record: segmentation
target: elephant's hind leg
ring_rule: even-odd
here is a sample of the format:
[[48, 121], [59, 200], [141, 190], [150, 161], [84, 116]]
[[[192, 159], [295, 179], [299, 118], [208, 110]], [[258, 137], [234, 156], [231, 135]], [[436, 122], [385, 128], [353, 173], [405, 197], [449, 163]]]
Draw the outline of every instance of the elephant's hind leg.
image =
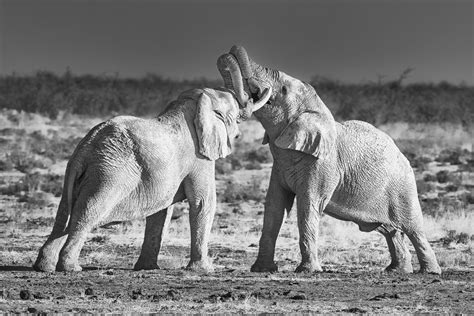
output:
[[441, 269], [438, 264], [435, 254], [430, 245], [423, 230], [423, 219], [420, 205], [416, 195], [410, 202], [404, 217], [401, 223], [402, 228], [414, 246], [420, 266], [420, 272], [426, 273], [441, 274]]
[[55, 271], [60, 251], [65, 241], [67, 236], [66, 227], [69, 215], [68, 213], [66, 195], [64, 194], [60, 202], [52, 232], [45, 243], [41, 248], [39, 252], [38, 256], [33, 266], [36, 271], [40, 271], [47, 272]]
[[[88, 192], [83, 192], [79, 195], [73, 208], [68, 229], [68, 236], [64, 245], [59, 254], [59, 259], [55, 269], [58, 271], [81, 271], [82, 269], [78, 261], [79, 255], [86, 239], [88, 233], [110, 214], [111, 210], [128, 194], [123, 190], [116, 188], [112, 190], [103, 188], [92, 194]], [[92, 183], [87, 186], [94, 187], [95, 183]]]
[[404, 233], [389, 226], [382, 225], [377, 228], [377, 231], [383, 234], [387, 242], [387, 243], [391, 258], [391, 262], [389, 266], [384, 269], [388, 272], [395, 272], [412, 273], [413, 269], [411, 261], [411, 255], [405, 241], [406, 238]]
[[435, 254], [430, 245], [421, 227], [418, 227], [413, 230], [408, 230], [407, 234], [413, 245], [416, 251], [420, 266], [420, 273], [426, 273], [441, 274], [441, 269], [437, 262]]
[[134, 266], [134, 270], [147, 270], [158, 269], [157, 259], [164, 237], [167, 233], [168, 227], [173, 211], [173, 206], [171, 206], [166, 209], [160, 211], [147, 217], [146, 222], [145, 235], [139, 258]]

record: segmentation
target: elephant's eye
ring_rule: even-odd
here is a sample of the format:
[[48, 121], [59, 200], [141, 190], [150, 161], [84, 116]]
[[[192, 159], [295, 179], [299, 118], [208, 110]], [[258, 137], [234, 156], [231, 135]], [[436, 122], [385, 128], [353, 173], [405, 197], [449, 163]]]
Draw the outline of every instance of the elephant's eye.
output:
[[281, 91], [283, 95], [286, 95], [288, 92], [288, 90], [286, 86], [284, 86], [286, 85], [282, 86]]
[[215, 110], [214, 111], [215, 115], [216, 113], [217, 118], [224, 122], [225, 122], [225, 118], [222, 112]]

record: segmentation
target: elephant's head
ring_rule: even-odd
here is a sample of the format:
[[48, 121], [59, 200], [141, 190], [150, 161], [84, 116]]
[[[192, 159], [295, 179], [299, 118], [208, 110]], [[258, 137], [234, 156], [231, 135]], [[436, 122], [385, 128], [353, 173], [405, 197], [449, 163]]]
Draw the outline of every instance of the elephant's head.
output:
[[[240, 46], [233, 46], [229, 53], [222, 55], [218, 60], [218, 67], [227, 88], [234, 90], [241, 107], [254, 109], [254, 114], [264, 127], [266, 131], [264, 143], [270, 142], [281, 148], [301, 151], [322, 158], [333, 148], [336, 136], [336, 130], [334, 118], [311, 85], [290, 76], [283, 72], [259, 65], [250, 59], [245, 49]], [[257, 99], [258, 108], [253, 104]]]
[[[194, 120], [199, 146], [199, 153], [211, 160], [225, 157], [231, 153], [232, 143], [240, 134], [237, 124], [249, 116], [245, 109], [240, 109], [233, 91], [226, 89], [219, 90], [204, 88], [206, 89], [196, 89], [187, 91], [181, 94], [178, 99], [191, 99], [196, 101], [196, 114]], [[259, 101], [264, 104], [269, 98]]]

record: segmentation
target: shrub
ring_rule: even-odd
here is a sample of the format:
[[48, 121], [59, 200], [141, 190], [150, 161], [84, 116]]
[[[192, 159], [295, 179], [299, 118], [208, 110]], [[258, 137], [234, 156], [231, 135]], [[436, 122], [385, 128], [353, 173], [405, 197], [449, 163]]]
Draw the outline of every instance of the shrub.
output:
[[452, 243], [457, 243], [468, 244], [470, 241], [472, 237], [469, 236], [469, 234], [463, 232], [459, 233], [456, 232], [456, 230], [450, 230], [447, 232], [447, 236], [441, 239], [443, 243], [443, 245], [447, 246]]
[[45, 168], [49, 166], [49, 162], [43, 159], [39, 159], [30, 153], [25, 151], [14, 150], [6, 155], [6, 164], [10, 163], [17, 170], [24, 173], [28, 173], [35, 168]]
[[262, 179], [257, 177], [253, 177], [250, 183], [246, 184], [240, 184], [232, 181], [228, 181], [226, 187], [225, 191], [219, 197], [220, 202], [230, 203], [238, 201], [244, 201], [253, 200], [257, 202], [261, 202], [265, 200], [266, 191], [261, 189]]
[[270, 151], [268, 146], [263, 146], [265, 147], [260, 147], [256, 149], [253, 149], [248, 152], [246, 156], [247, 160], [254, 162], [265, 163], [269, 163], [273, 161], [273, 158]]
[[448, 163], [452, 165], [457, 165], [461, 164], [460, 160], [459, 159], [461, 155], [461, 151], [459, 150], [455, 150], [443, 149], [435, 159], [435, 161], [444, 163]]
[[257, 161], [252, 161], [250, 162], [245, 165], [245, 169], [248, 170], [261, 170], [262, 168], [261, 164]]
[[[33, 75], [23, 76], [15, 74], [0, 77], [0, 107], [44, 114], [55, 119], [61, 111], [98, 116], [109, 115], [116, 113], [143, 115], [159, 113], [184, 90], [193, 88], [222, 86], [222, 81], [203, 79], [177, 81], [150, 74], [142, 78], [121, 78], [117, 75], [94, 76], [90, 75], [73, 75], [69, 69], [61, 76], [41, 70]], [[474, 97], [474, 87], [444, 83], [402, 84], [409, 71], [404, 71], [397, 79], [383, 82], [347, 83], [315, 76], [310, 82], [332, 110], [335, 117], [340, 120], [359, 119], [378, 125], [383, 123], [400, 121], [411, 122], [448, 122], [468, 125], [474, 121], [474, 108], [472, 104]]]

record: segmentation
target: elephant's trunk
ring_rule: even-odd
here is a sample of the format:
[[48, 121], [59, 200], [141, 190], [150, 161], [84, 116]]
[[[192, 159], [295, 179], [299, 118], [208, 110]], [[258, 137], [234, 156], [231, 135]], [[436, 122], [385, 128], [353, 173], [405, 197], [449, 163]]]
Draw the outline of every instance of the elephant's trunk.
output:
[[262, 77], [263, 76], [268, 78], [272, 80], [278, 80], [279, 72], [270, 68], [261, 66], [250, 59], [247, 52], [244, 47], [235, 45], [231, 48], [230, 53], [236, 58], [238, 62], [244, 79], [248, 79], [254, 76]]
[[252, 75], [252, 67], [253, 61], [250, 60], [246, 51], [244, 47], [235, 45], [230, 49], [230, 54], [231, 54], [236, 58], [241, 70], [243, 78], [247, 79], [251, 77]]
[[232, 55], [228, 54], [224, 54], [219, 57], [217, 63], [218, 68], [223, 77], [226, 87], [235, 91], [237, 100], [238, 100], [241, 106], [245, 106], [248, 102], [249, 98], [248, 94], [244, 91], [243, 80], [239, 65], [236, 59]]

